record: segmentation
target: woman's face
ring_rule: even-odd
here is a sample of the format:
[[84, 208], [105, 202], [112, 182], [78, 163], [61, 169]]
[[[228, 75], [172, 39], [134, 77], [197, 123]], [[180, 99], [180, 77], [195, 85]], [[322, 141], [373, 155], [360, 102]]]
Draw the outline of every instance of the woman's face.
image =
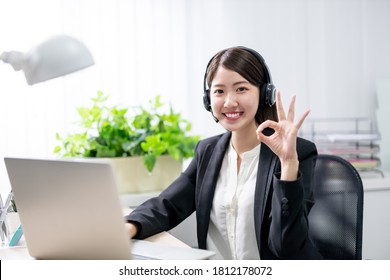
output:
[[259, 104], [259, 88], [248, 81], [235, 71], [229, 70], [221, 66], [219, 66], [212, 81], [210, 89], [210, 97], [211, 105], [214, 116], [218, 119], [220, 124], [226, 129], [233, 132], [250, 132], [254, 133], [257, 127], [255, 117]]

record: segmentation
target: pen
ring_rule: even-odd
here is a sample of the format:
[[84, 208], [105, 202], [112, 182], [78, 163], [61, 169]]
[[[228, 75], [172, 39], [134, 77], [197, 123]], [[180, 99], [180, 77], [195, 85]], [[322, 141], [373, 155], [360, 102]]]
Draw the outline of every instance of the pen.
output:
[[3, 222], [1, 217], [4, 215], [2, 215], [3, 211], [3, 200], [1, 194], [0, 195], [0, 231], [1, 241], [4, 242], [5, 240], [5, 233], [3, 231]]
[[21, 226], [20, 224], [17, 230], [16, 230], [9, 243], [9, 245], [10, 247], [15, 246], [18, 244], [23, 234], [22, 224]]
[[12, 198], [13, 194], [12, 190], [8, 195], [5, 203], [2, 207], [2, 212], [0, 218], [1, 223], [3, 223], [5, 219], [6, 214], [7, 216], [8, 209], [10, 205]]
[[8, 234], [7, 225], [5, 222], [6, 217], [13, 195], [12, 189], [7, 197], [5, 204], [4, 205], [2, 200], [1, 203], [2, 204], [3, 204], [1, 208], [0, 222], [1, 240], [5, 242], [5, 238], [7, 235]]
[[8, 211], [9, 206], [10, 206], [13, 195], [13, 191], [11, 190], [7, 197], [6, 204], [5, 202], [4, 206]]

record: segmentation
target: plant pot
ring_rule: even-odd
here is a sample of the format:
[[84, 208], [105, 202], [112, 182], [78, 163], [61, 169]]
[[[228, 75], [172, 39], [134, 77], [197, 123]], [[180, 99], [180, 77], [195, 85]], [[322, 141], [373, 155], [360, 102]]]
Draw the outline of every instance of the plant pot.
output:
[[153, 171], [150, 174], [143, 163], [143, 157], [132, 157], [114, 158], [96, 159], [106, 161], [110, 163], [113, 169], [117, 184], [119, 194], [131, 194], [142, 193], [159, 192], [163, 190], [179, 176], [182, 170], [182, 163], [174, 159], [168, 155], [164, 155], [157, 158]]

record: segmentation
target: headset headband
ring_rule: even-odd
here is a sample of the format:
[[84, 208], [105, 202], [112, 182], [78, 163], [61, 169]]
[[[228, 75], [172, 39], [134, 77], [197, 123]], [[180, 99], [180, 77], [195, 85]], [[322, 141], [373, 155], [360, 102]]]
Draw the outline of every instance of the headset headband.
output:
[[[239, 46], [235, 48], [238, 48], [244, 50], [248, 52], [254, 56], [264, 67], [265, 76], [266, 80], [266, 83], [271, 84], [273, 84], [272, 79], [269, 68], [264, 59], [258, 52], [252, 49], [243, 46]], [[215, 54], [209, 61], [206, 67], [206, 70], [204, 76], [204, 80], [203, 87], [205, 93], [207, 89], [207, 76], [209, 67], [211, 63], [214, 59], [217, 54]]]

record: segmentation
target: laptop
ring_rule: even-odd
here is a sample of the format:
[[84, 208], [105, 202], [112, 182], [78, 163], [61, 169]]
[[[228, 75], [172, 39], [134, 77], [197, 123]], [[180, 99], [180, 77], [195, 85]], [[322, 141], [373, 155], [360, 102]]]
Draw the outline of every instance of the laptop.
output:
[[212, 251], [171, 246], [158, 243], [139, 240], [131, 240], [125, 229], [123, 213], [113, 171], [109, 163], [77, 160], [65, 160], [14, 158], [4, 158], [5, 162], [29, 253], [33, 257], [39, 259], [159, 259], [207, 259], [214, 255]]

